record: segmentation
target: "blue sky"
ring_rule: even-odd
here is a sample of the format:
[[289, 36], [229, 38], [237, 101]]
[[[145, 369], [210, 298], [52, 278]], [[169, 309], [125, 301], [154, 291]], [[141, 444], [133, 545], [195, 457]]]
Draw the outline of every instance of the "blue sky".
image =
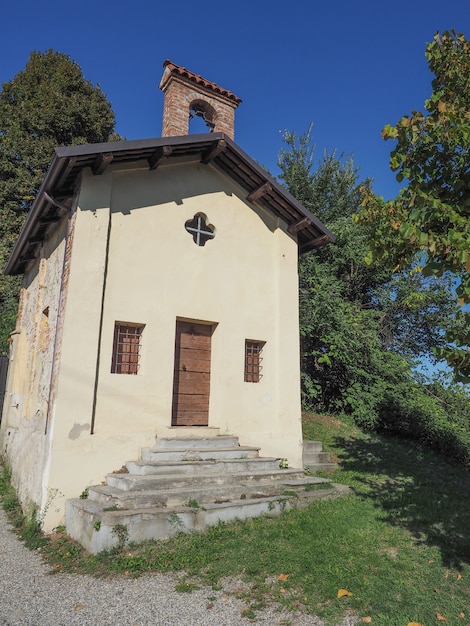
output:
[[390, 199], [399, 189], [387, 164], [392, 144], [381, 139], [380, 131], [386, 123], [395, 123], [403, 114], [422, 107], [431, 90], [431, 77], [424, 56], [425, 46], [437, 30], [455, 29], [470, 37], [470, 0], [289, 0], [246, 0], [197, 2], [186, 0], [139, 0], [135, 2], [86, 0], [70, 3], [45, 0], [41, 2], [4, 0], [2, 11], [2, 36], [0, 40], [0, 83], [8, 81], [24, 67], [31, 51], [53, 49], [66, 53], [80, 65], [86, 78], [101, 85], [116, 112], [117, 132], [129, 139], [160, 137], [163, 97], [158, 85], [163, 71], [162, 63], [167, 58], [232, 91], [244, 100], [237, 111], [235, 140], [247, 153], [277, 175], [277, 155], [282, 146], [283, 129], [301, 134], [312, 122], [318, 157], [335, 149], [353, 157], [362, 178], [373, 177], [375, 193]]

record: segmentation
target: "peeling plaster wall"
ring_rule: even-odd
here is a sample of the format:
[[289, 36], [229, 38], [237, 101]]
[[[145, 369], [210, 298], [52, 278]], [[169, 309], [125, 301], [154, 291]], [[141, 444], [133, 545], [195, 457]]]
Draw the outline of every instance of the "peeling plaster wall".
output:
[[26, 507], [31, 501], [41, 508], [44, 503], [44, 485], [49, 445], [46, 430], [57, 324], [60, 299], [60, 291], [65, 245], [65, 236], [68, 220], [64, 218], [51, 236], [43, 245], [40, 256], [26, 272], [22, 285], [19, 312], [16, 329], [12, 336], [9, 377], [0, 434], [0, 445], [12, 468], [13, 480], [18, 489], [20, 500]]

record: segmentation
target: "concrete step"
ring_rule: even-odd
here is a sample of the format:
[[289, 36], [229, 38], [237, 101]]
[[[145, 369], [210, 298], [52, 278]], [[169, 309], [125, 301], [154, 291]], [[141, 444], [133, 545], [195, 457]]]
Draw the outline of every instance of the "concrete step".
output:
[[217, 473], [219, 474], [224, 472], [235, 473], [254, 470], [262, 470], [279, 471], [279, 459], [264, 457], [257, 457], [255, 458], [228, 458], [180, 461], [149, 461], [145, 460], [137, 461], [129, 461], [125, 464], [130, 474], [148, 475], [149, 474], [188, 474], [192, 475], [199, 474]]
[[332, 462], [330, 453], [322, 451], [322, 443], [318, 441], [303, 441], [303, 467], [307, 470], [314, 473], [318, 471], [329, 471], [337, 468], [339, 464]]
[[68, 500], [66, 511], [67, 532], [72, 536], [80, 536], [80, 542], [90, 552], [95, 553], [112, 548], [118, 544], [120, 531], [126, 542], [139, 542], [151, 539], [165, 539], [177, 535], [182, 532], [201, 531], [210, 525], [233, 519], [245, 519], [270, 512], [278, 512], [282, 501], [278, 498], [265, 498], [260, 500], [231, 503], [221, 505], [213, 504], [203, 508], [175, 507], [170, 510], [158, 508], [135, 509], [123, 511], [102, 511], [98, 503], [85, 500]]
[[309, 453], [320, 452], [323, 450], [323, 445], [321, 441], [303, 441], [303, 451], [304, 455]]
[[165, 539], [183, 532], [202, 531], [209, 526], [238, 519], [247, 519], [265, 514], [278, 515], [288, 508], [305, 506], [314, 499], [339, 496], [347, 493], [326, 482], [325, 488], [309, 492], [308, 497], [300, 498], [296, 495], [280, 495], [226, 502], [217, 502], [191, 506], [185, 505], [168, 508], [159, 507], [136, 508], [124, 510], [104, 510], [101, 503], [91, 500], [72, 499], [66, 502], [66, 531], [89, 551], [95, 553], [113, 548], [119, 544], [121, 535], [121, 543], [144, 541], [150, 539]]
[[107, 484], [125, 491], [155, 489], [168, 489], [186, 486], [192, 488], [200, 485], [207, 486], [215, 484], [222, 486], [236, 484], [247, 485], [266, 480], [275, 482], [289, 479], [299, 479], [305, 475], [303, 470], [290, 468], [274, 471], [265, 469], [259, 470], [250, 470], [236, 473], [212, 472], [208, 474], [172, 474], [168, 473], [154, 474], [143, 474], [145, 475], [118, 473], [108, 475], [106, 479]]
[[218, 436], [216, 437], [201, 437], [179, 438], [161, 438], [157, 437], [155, 440], [155, 449], [160, 450], [169, 450], [173, 449], [180, 450], [184, 450], [198, 448], [225, 448], [236, 447], [239, 445], [239, 441], [238, 437], [230, 436]]
[[[280, 459], [259, 457], [259, 448], [239, 446], [237, 437], [197, 437], [193, 438], [157, 438], [154, 448], [143, 448], [141, 460], [127, 462], [125, 471], [107, 475], [106, 484], [88, 487], [88, 499], [68, 500], [66, 508], [66, 527], [69, 534], [91, 552], [97, 552], [121, 545], [128, 541], [138, 542], [148, 539], [164, 539], [182, 532], [202, 530], [213, 524], [265, 514], [280, 514], [285, 508], [306, 506], [313, 499], [339, 496], [348, 492], [348, 488], [333, 484], [328, 479], [305, 475], [304, 469], [292, 468], [280, 468]], [[319, 444], [312, 447], [317, 460], [325, 460]]]
[[301, 479], [260, 481], [246, 485], [237, 483], [231, 484], [218, 484], [195, 486], [189, 488], [185, 486], [166, 489], [146, 489], [125, 491], [109, 485], [102, 485], [89, 488], [88, 499], [96, 502], [100, 502], [105, 509], [115, 508], [122, 509], [155, 507], [160, 508], [188, 505], [189, 502], [204, 505], [209, 502], [221, 503], [247, 499], [255, 499], [289, 494], [300, 497], [304, 492], [308, 493], [317, 488], [322, 488], [330, 484], [328, 480], [317, 477], [305, 477]]
[[309, 464], [304, 468], [308, 471], [313, 474], [320, 471], [332, 471], [338, 468], [338, 464], [336, 463], [317, 463], [319, 464], [312, 463], [314, 464]]
[[331, 463], [331, 456], [329, 452], [325, 452], [321, 451], [322, 452], [312, 452], [307, 455], [303, 457], [304, 465], [320, 464], [325, 463]]
[[165, 449], [153, 448], [142, 448], [142, 460], [147, 461], [195, 461], [215, 459], [232, 459], [255, 458], [259, 456], [259, 448], [238, 446], [226, 447], [216, 446], [218, 447], [202, 447]]

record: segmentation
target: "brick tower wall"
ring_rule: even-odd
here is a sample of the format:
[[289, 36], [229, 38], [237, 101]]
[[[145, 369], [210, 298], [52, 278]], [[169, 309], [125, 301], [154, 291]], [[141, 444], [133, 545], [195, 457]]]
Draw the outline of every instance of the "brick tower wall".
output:
[[164, 99], [162, 137], [189, 135], [189, 118], [191, 106], [195, 101], [206, 103], [214, 112], [212, 119], [214, 126], [213, 131], [226, 133], [230, 138], [234, 140], [234, 126], [235, 110], [238, 104], [227, 98], [191, 82], [187, 82], [176, 77], [172, 76], [162, 88], [165, 94]]

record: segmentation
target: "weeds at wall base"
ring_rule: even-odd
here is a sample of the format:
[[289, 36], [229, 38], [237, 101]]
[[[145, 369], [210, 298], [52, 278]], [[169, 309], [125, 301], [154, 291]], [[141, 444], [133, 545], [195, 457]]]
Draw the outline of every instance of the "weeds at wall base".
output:
[[[98, 577], [103, 576], [109, 576], [112, 562], [119, 558], [127, 540], [127, 528], [118, 524], [113, 530], [118, 539], [118, 546], [109, 552], [103, 552], [97, 555], [90, 554], [81, 546], [67, 535], [65, 526], [59, 526], [49, 536], [43, 533], [41, 527], [41, 520], [38, 516], [37, 507], [31, 507], [31, 512], [25, 514], [19, 501], [14, 487], [11, 482], [11, 471], [7, 463], [0, 456], [0, 503], [4, 509], [8, 520], [12, 526], [19, 539], [23, 541], [27, 548], [40, 552], [43, 558], [52, 568], [52, 573], [68, 572], [72, 573], [91, 574]], [[115, 574], [119, 571], [114, 568]]]
[[30, 549], [36, 549], [40, 548], [47, 542], [47, 538], [42, 534], [40, 522], [37, 513], [37, 508], [31, 505], [29, 513], [24, 512], [17, 497], [15, 489], [11, 482], [11, 471], [7, 464], [0, 457], [0, 497], [8, 519], [13, 526], [20, 539], [24, 541], [25, 545]]

